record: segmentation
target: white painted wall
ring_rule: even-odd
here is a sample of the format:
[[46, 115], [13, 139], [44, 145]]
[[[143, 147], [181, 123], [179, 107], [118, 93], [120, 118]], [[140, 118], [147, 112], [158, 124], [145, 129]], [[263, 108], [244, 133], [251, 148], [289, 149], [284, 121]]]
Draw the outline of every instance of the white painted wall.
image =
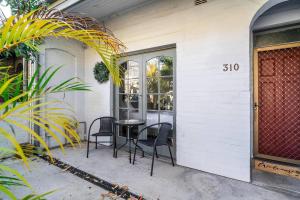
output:
[[[169, 44], [176, 43], [177, 49], [177, 164], [245, 181], [250, 181], [251, 117], [250, 119], [251, 104], [249, 44], [249, 29], [252, 18], [266, 0], [212, 0], [205, 4], [198, 6], [194, 6], [194, 0], [163, 0], [111, 19], [107, 21], [107, 25], [121, 41], [125, 43], [129, 51], [137, 50]], [[240, 63], [240, 72], [222, 72], [224, 63]]]
[[[85, 93], [85, 101], [86, 99], [85, 112], [86, 120], [88, 128], [90, 126], [94, 119], [105, 116], [110, 116], [110, 80], [105, 83], [100, 84], [95, 80], [93, 71], [94, 67], [97, 62], [101, 62], [101, 59], [94, 49], [89, 48], [85, 50], [85, 82], [91, 86], [91, 92], [89, 92]], [[91, 133], [96, 133], [99, 129], [99, 121], [95, 122], [95, 126], [93, 126]], [[93, 141], [94, 139], [92, 136], [91, 140]], [[105, 139], [100, 139], [103, 140]]]
[[[72, 40], [60, 39], [56, 39], [52, 38], [46, 40], [44, 44], [40, 48], [40, 63], [44, 70], [49, 67], [58, 67], [62, 66], [62, 69], [57, 73], [55, 78], [49, 83], [49, 86], [58, 84], [73, 77], [79, 77], [83, 82], [85, 78], [84, 61], [84, 48], [82, 44], [78, 42]], [[80, 121], [85, 121], [85, 97], [83, 92], [69, 92], [65, 94], [58, 94], [52, 95], [47, 97], [47, 100], [56, 99], [62, 100], [72, 106], [76, 114], [77, 119]], [[51, 136], [50, 139], [46, 139], [50, 147], [58, 146]], [[59, 140], [64, 141], [64, 139], [61, 135]], [[41, 133], [45, 137], [45, 133]]]
[[[252, 120], [251, 115], [251, 78], [250, 33], [250, 28], [259, 15], [272, 6], [287, 0], [210, 0], [201, 6], [194, 6], [194, 0], [162, 0], [111, 18], [105, 23], [120, 40], [124, 42], [130, 51], [176, 43], [177, 67], [177, 164], [245, 181], [250, 181], [251, 133]], [[99, 58], [93, 50], [87, 49], [85, 53], [85, 80], [92, 85], [94, 92], [85, 96], [86, 104], [86, 118], [89, 125], [92, 120], [100, 115], [109, 114], [110, 90], [109, 84], [98, 85], [94, 79], [92, 73], [93, 66]], [[240, 66], [240, 72], [222, 72], [223, 64], [233, 64], [237, 62]]]
[[[29, 136], [26, 131], [25, 131], [22, 129], [15, 126], [11, 126], [11, 128], [8, 124], [1, 122], [0, 125], [1, 128], [12, 134], [16, 134], [14, 136], [19, 143], [28, 143], [29, 141]], [[14, 146], [2, 135], [0, 135], [0, 147], [3, 148], [7, 148], [13, 150], [14, 150]], [[16, 121], [21, 124], [25, 125], [29, 125], [27, 121], [21, 119], [15, 118], [9, 118]], [[6, 152], [4, 155], [2, 151], [0, 151], [0, 159], [3, 157], [7, 157], [7, 156]], [[14, 133], [12, 130], [13, 127]]]

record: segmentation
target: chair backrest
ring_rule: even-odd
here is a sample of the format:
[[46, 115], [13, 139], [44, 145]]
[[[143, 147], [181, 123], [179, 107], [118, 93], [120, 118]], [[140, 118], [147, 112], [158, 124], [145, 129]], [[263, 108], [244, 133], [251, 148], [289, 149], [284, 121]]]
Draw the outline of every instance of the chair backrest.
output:
[[167, 145], [168, 143], [168, 139], [170, 134], [172, 130], [172, 124], [168, 123], [162, 123], [158, 124], [160, 125], [158, 133], [156, 140], [156, 145], [158, 146], [163, 145]]
[[114, 125], [115, 119], [112, 117], [101, 117], [100, 120], [100, 127], [99, 132], [103, 132], [112, 133], [114, 132]]

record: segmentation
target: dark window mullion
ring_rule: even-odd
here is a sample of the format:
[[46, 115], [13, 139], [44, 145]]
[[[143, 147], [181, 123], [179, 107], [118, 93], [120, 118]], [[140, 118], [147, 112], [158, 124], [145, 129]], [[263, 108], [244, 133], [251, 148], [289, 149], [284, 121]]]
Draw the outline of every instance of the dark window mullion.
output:
[[158, 80], [158, 123], [160, 123], [160, 115], [161, 109], [160, 111], [161, 107], [160, 109], [161, 105], [160, 99], [161, 93], [160, 95], [161, 87], [160, 89], [161, 83], [161, 79], [159, 78], [161, 75], [161, 71], [160, 67], [161, 61], [160, 62], [161, 58], [162, 57], [159, 57], [158, 64], [158, 68], [159, 72], [158, 75], [159, 73]]

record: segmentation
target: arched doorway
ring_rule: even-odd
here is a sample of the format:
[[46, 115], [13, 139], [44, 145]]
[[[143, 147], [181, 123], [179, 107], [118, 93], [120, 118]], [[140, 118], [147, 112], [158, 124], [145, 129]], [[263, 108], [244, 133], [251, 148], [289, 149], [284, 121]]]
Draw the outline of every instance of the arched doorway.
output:
[[[296, 167], [300, 165], [300, 2], [296, 0], [284, 0], [280, 1], [272, 0], [266, 3], [258, 12], [251, 25], [253, 61], [253, 158], [260, 159], [272, 163]], [[280, 186], [286, 189], [299, 190], [294, 188], [299, 186], [299, 184], [294, 183]], [[268, 184], [278, 186], [272, 177], [273, 182], [269, 180]], [[253, 174], [252, 181], [256, 178]]]

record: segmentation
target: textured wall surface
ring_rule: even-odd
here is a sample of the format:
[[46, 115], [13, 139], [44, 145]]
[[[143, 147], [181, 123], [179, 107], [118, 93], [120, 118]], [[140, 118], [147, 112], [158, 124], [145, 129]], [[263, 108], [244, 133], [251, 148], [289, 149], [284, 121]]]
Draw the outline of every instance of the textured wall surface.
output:
[[[250, 28], [258, 17], [269, 8], [285, 0], [210, 0], [204, 4], [195, 7], [193, 0], [165, 0], [156, 1], [129, 11], [116, 14], [109, 18], [106, 24], [120, 40], [126, 44], [128, 52], [138, 50], [170, 44], [176, 44], [177, 69], [177, 120], [176, 124], [177, 132], [177, 164], [220, 175], [245, 181], [250, 181], [250, 168], [252, 127], [251, 106], [252, 76], [250, 43], [251, 39]], [[85, 80], [92, 85], [94, 92], [85, 96], [86, 104], [86, 118], [88, 122], [99, 115], [109, 114], [110, 96], [110, 84], [98, 85], [92, 76], [92, 68], [95, 62], [99, 60], [98, 56], [88, 48], [85, 52]], [[241, 67], [236, 71], [223, 72], [223, 64], [237, 64]], [[266, 19], [267, 25], [262, 20], [256, 27], [274, 25], [274, 22]]]
[[[73, 40], [57, 39], [48, 39], [40, 48], [40, 62], [43, 70], [48, 67], [58, 67], [62, 66], [61, 70], [56, 74], [56, 78], [51, 81], [48, 85], [57, 84], [74, 77], [77, 77], [83, 80], [85, 79], [84, 74], [85, 74], [84, 51], [83, 45]], [[58, 94], [46, 97], [49, 101], [52, 98], [60, 99], [73, 106], [74, 110], [79, 121], [85, 121], [85, 94], [81, 92], [71, 92], [64, 94]], [[51, 138], [48, 140], [46, 137], [48, 144], [52, 147], [57, 145], [55, 141]], [[65, 140], [61, 137], [60, 137], [63, 142]], [[43, 137], [46, 133], [42, 133]]]
[[[85, 82], [91, 86], [91, 92], [89, 92], [85, 93], [85, 97], [86, 101], [85, 110], [86, 119], [88, 127], [92, 122], [95, 119], [102, 116], [110, 116], [110, 81], [105, 82], [107, 83], [100, 84], [95, 80], [93, 70], [96, 63], [101, 61], [101, 59], [96, 52], [92, 49], [89, 48], [85, 50]], [[93, 126], [93, 127], [92, 131], [96, 131], [99, 127], [99, 122]]]
[[[129, 51], [176, 43], [177, 61], [177, 164], [245, 181], [250, 181], [251, 131], [251, 102], [249, 44], [250, 23], [255, 14], [265, 1], [216, 0], [194, 7], [194, 1], [167, 0], [156, 2], [111, 19], [106, 25], [127, 45]], [[236, 64], [241, 65], [239, 71], [223, 72], [223, 64]]]

